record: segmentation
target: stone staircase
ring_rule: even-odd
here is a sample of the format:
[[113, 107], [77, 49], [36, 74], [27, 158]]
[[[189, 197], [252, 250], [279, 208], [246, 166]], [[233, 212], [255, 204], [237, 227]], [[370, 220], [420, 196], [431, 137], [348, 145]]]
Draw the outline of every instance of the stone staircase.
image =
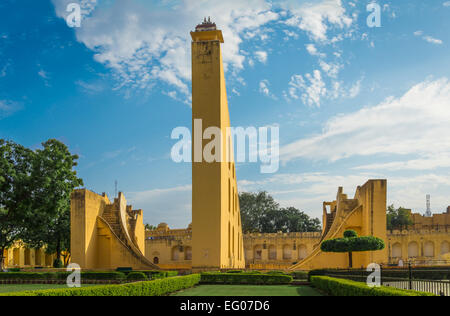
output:
[[324, 238], [327, 235], [330, 230], [333, 223], [335, 219], [336, 212], [332, 212], [329, 214], [327, 214], [327, 217], [325, 229], [323, 236]]
[[[136, 244], [132, 244], [131, 237], [127, 238], [127, 236], [122, 227], [121, 221], [120, 216], [121, 218], [120, 212], [118, 208], [116, 203], [106, 206], [104, 211], [100, 218], [107, 222], [113, 232], [126, 247], [134, 257], [138, 259], [143, 263], [154, 269], [159, 269], [159, 267], [155, 265], [143, 256]], [[123, 224], [126, 225], [126, 223]]]
[[118, 210], [115, 210], [114, 205], [107, 205], [104, 212], [102, 216], [108, 223], [111, 227], [113, 231], [120, 239], [120, 240], [126, 244], [128, 244], [127, 239], [124, 232], [123, 231], [120, 222], [120, 215]]

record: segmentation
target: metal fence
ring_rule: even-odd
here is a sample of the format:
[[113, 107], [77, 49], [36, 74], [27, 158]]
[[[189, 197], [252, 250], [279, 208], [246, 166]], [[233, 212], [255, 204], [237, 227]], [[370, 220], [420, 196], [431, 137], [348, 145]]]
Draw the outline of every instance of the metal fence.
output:
[[[381, 267], [381, 276], [380, 274], [381, 285], [395, 288], [420, 291], [432, 293], [441, 296], [450, 296], [450, 267], [415, 267], [411, 264], [407, 264], [405, 268]], [[340, 269], [338, 270], [325, 270], [319, 271], [320, 275], [324, 275], [337, 278], [347, 279], [360, 282], [367, 282], [372, 272], [365, 269]]]

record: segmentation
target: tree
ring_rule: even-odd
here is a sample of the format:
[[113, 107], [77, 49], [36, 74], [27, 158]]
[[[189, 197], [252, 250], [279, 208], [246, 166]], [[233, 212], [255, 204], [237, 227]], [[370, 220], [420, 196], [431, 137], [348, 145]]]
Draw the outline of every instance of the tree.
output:
[[253, 193], [244, 193], [239, 193], [239, 199], [243, 233], [249, 233], [262, 232], [267, 223], [263, 223], [266, 219], [264, 215], [270, 213], [279, 209], [279, 205], [275, 202], [273, 198], [265, 192]]
[[70, 251], [70, 195], [75, 188], [83, 185], [82, 179], [78, 178], [74, 168], [77, 164], [78, 155], [72, 155], [66, 145], [56, 140], [52, 139], [42, 144], [43, 148], [35, 151], [35, 159], [33, 160], [32, 177], [32, 181], [33, 197], [32, 201], [33, 211], [33, 217], [27, 225], [22, 239], [28, 245], [35, 248], [47, 247], [47, 253], [56, 253], [55, 267], [61, 267], [60, 257], [64, 252], [64, 264], [68, 263]]
[[239, 196], [242, 224], [244, 233], [276, 233], [280, 231], [285, 233], [294, 232], [316, 232], [321, 230], [319, 219], [312, 219], [307, 215], [294, 207], [280, 208], [279, 204], [266, 192], [260, 192], [258, 193], [241, 193]]
[[4, 265], [4, 252], [18, 240], [23, 236], [24, 230], [32, 218], [32, 197], [31, 182], [32, 165], [35, 154], [30, 150], [20, 145], [13, 142], [0, 139], [0, 270]]
[[351, 230], [344, 231], [344, 238], [340, 238], [328, 240], [324, 241], [321, 245], [321, 250], [324, 252], [342, 253], [347, 252], [349, 256], [349, 267], [352, 268], [353, 266], [353, 260], [352, 256], [353, 252], [377, 251], [385, 249], [385, 244], [383, 240], [379, 238], [373, 236], [363, 237], [359, 237], [355, 231]]
[[394, 205], [392, 205], [388, 207], [387, 212], [387, 229], [390, 230], [401, 230], [408, 229], [412, 224], [413, 226], [413, 220], [411, 215], [411, 211], [402, 207], [395, 209]]
[[151, 225], [147, 223], [146, 225], [145, 223], [145, 229], [149, 231], [152, 231], [157, 229], [157, 227], [153, 225]]

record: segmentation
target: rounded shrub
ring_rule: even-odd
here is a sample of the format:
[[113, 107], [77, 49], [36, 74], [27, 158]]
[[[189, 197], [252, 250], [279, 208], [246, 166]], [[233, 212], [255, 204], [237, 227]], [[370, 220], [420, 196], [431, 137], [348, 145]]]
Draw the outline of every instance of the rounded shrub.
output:
[[344, 238], [355, 238], [359, 236], [357, 234], [356, 231], [352, 230], [348, 230], [344, 232]]
[[143, 281], [148, 280], [148, 279], [147, 275], [141, 272], [132, 272], [127, 275], [127, 281]]
[[270, 271], [265, 274], [272, 275], [284, 275], [286, 274], [282, 271], [274, 270], [276, 271]]

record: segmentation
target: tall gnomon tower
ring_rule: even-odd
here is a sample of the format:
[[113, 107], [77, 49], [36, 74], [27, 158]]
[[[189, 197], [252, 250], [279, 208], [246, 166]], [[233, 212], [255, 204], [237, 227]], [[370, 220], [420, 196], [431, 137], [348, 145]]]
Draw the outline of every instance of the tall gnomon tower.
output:
[[[193, 227], [192, 239], [193, 251], [193, 271], [199, 271], [219, 269], [233, 269], [245, 267], [242, 230], [235, 168], [235, 164], [232, 158], [232, 143], [231, 138], [227, 133], [230, 123], [223, 63], [220, 44], [224, 42], [222, 32], [216, 29], [216, 25], [210, 21], [205, 19], [204, 23], [197, 26], [195, 32], [191, 32], [192, 40], [192, 105], [194, 134], [193, 138], [192, 191], [192, 205]], [[212, 139], [203, 139], [204, 131], [210, 127], [219, 127], [222, 133], [219, 147], [221, 160], [217, 162], [206, 162], [204, 156], [199, 154]]]

